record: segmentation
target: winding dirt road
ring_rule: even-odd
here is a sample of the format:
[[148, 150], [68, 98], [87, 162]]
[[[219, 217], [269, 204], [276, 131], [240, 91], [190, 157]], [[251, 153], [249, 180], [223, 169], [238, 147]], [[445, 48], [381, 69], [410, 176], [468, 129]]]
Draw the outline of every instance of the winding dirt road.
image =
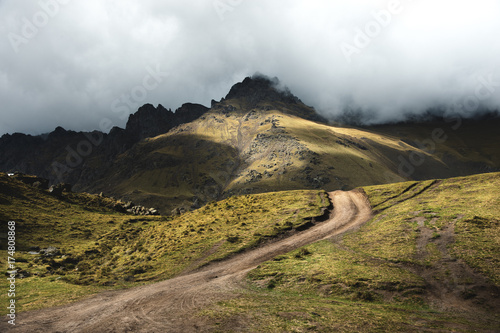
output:
[[199, 270], [168, 280], [150, 285], [124, 290], [105, 292], [69, 305], [18, 314], [15, 328], [7, 327], [4, 321], [0, 324], [0, 331], [25, 332], [179, 332], [202, 332], [208, 330], [203, 319], [198, 316], [194, 319], [193, 314], [205, 307], [218, 301], [238, 296], [238, 290], [244, 286], [243, 280], [248, 272], [260, 264], [278, 255], [283, 254], [305, 245], [337, 235], [359, 226], [369, 220], [372, 215], [370, 206], [364, 194], [355, 190], [349, 192], [337, 191], [329, 193], [334, 208], [329, 219], [301, 232], [296, 233], [289, 237], [240, 254], [221, 262], [211, 264]]

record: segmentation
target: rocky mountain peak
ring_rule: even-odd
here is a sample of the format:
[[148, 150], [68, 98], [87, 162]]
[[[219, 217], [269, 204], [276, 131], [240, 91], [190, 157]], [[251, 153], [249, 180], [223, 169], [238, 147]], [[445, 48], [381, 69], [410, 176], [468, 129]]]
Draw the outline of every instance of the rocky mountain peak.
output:
[[257, 74], [253, 76], [245, 78], [242, 82], [235, 84], [225, 98], [226, 100], [231, 99], [239, 99], [245, 101], [253, 106], [255, 106], [261, 102], [282, 102], [290, 104], [294, 104], [301, 103], [300, 99], [293, 95], [288, 88], [282, 87], [278, 78], [271, 78]]
[[181, 124], [195, 120], [208, 110], [205, 106], [197, 104], [188, 103], [184, 104], [174, 112], [165, 108], [160, 104], [157, 108], [150, 104], [146, 104], [139, 108], [137, 112], [129, 116], [125, 129], [128, 135], [138, 140], [148, 137], [153, 137], [167, 132], [172, 128]]

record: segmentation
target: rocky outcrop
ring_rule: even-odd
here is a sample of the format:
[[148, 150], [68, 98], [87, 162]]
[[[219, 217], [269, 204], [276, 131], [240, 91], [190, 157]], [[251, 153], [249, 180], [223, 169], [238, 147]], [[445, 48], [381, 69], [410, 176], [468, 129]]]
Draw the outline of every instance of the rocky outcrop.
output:
[[137, 141], [149, 137], [153, 137], [167, 132], [171, 129], [179, 125], [190, 122], [198, 118], [208, 111], [209, 109], [202, 105], [196, 104], [186, 103], [174, 112], [166, 109], [161, 105], [156, 108], [150, 104], [146, 104], [140, 108], [137, 112], [129, 117], [125, 131], [128, 136], [133, 138]]
[[98, 198], [99, 205], [106, 207], [111, 208], [121, 213], [136, 215], [160, 215], [159, 210], [155, 208], [149, 208], [139, 205], [134, 204], [132, 201], [127, 201], [117, 200], [112, 197], [108, 197], [101, 192], [100, 194], [96, 195]]
[[148, 208], [141, 206], [134, 206], [129, 209], [127, 209], [127, 212], [136, 215], [146, 215], [144, 216], [151, 215], [159, 215], [159, 213], [157, 209], [153, 208]]
[[256, 76], [246, 78], [240, 83], [235, 84], [225, 98], [226, 100], [233, 99], [237, 99], [245, 101], [249, 103], [253, 106], [257, 106], [258, 103], [263, 101], [270, 102], [281, 102], [289, 104], [295, 104], [302, 103], [299, 98], [293, 95], [288, 88], [280, 86], [280, 81], [276, 78], [270, 78], [260, 75], [254, 75]]
[[[36, 175], [49, 180], [47, 184], [42, 181], [37, 185], [46, 190], [50, 184], [56, 184], [62, 182], [69, 182], [75, 184], [76, 188], [81, 189], [87, 185], [103, 177], [106, 170], [118, 155], [129, 149], [136, 143], [144, 138], [156, 136], [167, 132], [171, 129], [184, 123], [191, 122], [207, 112], [208, 108], [198, 104], [186, 103], [174, 113], [160, 105], [156, 108], [150, 104], [146, 104], [134, 114], [130, 116], [125, 129], [114, 127], [108, 134], [97, 131], [89, 132], [79, 132], [69, 131], [59, 127], [49, 134], [35, 136], [16, 133], [3, 135], [0, 139], [0, 171], [9, 172], [19, 171], [23, 173]], [[94, 167], [89, 166], [86, 162], [92, 158]], [[32, 181], [31, 177], [24, 181]]]
[[53, 246], [50, 246], [48, 247], [39, 251], [41, 256], [48, 257], [52, 257], [61, 255], [61, 253], [59, 249]]
[[241, 103], [245, 104], [246, 109], [256, 109], [264, 111], [268, 111], [273, 109], [277, 109], [285, 113], [291, 114], [309, 120], [326, 123], [326, 119], [318, 114], [313, 108], [305, 105], [297, 96], [293, 95], [289, 89], [281, 84], [278, 78], [270, 78], [263, 75], [257, 74], [253, 76], [245, 78], [242, 82], [234, 85], [226, 96], [218, 103], [212, 100], [212, 109], [223, 108], [222, 112], [229, 112], [228, 107], [224, 101], [236, 99]]
[[49, 181], [48, 179], [43, 178], [31, 175], [27, 175], [19, 172], [17, 172], [11, 177], [26, 184], [42, 190], [48, 189]]
[[[125, 129], [114, 127], [108, 134], [97, 131], [91, 132], [81, 132], [69, 131], [59, 127], [49, 134], [34, 136], [16, 133], [3, 135], [0, 139], [0, 171], [9, 172], [17, 171], [38, 176], [49, 180], [48, 184], [43, 181], [31, 183], [45, 190], [51, 185], [63, 182], [74, 184], [76, 191], [89, 191], [100, 190], [93, 186], [106, 177], [108, 171], [114, 164], [118, 156], [131, 149], [135, 144], [144, 139], [166, 133], [175, 127], [192, 121], [203, 116], [209, 109], [203, 105], [187, 103], [173, 112], [160, 105], [156, 107], [147, 103], [129, 117]], [[307, 107], [286, 88], [281, 88], [278, 79], [270, 79], [263, 76], [255, 76], [235, 85], [227, 95], [226, 99], [239, 98], [251, 104], [264, 103], [255, 109], [265, 111], [286, 105], [286, 111], [305, 118], [317, 120], [319, 116], [312, 109]], [[213, 110], [220, 110], [226, 117], [238, 111], [239, 107], [213, 101]], [[246, 119], [258, 116], [249, 114]], [[54, 189], [56, 195], [59, 189]], [[277, 105], [272, 107], [268, 103]], [[158, 164], [149, 167], [158, 167]]]
[[73, 192], [72, 191], [72, 187], [74, 187], [70, 184], [64, 183], [59, 183], [59, 184], [51, 186], [48, 191], [52, 194], [56, 196], [62, 196], [64, 192], [69, 193]]

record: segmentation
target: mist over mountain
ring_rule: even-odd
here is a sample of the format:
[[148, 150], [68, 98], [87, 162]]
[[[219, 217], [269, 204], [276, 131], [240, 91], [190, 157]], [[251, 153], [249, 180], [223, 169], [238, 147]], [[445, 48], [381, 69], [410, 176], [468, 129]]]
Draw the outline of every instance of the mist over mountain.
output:
[[0, 1], [0, 33], [7, 38], [0, 38], [0, 89], [1, 111], [0, 134], [18, 132], [34, 134], [46, 133], [54, 129], [54, 124], [76, 131], [100, 130], [102, 121], [124, 128], [129, 115], [146, 102], [174, 110], [186, 102], [210, 106], [210, 101], [224, 96], [234, 83], [258, 72], [277, 77], [306, 104], [312, 106], [325, 118], [337, 118], [345, 114], [357, 114], [363, 124], [405, 120], [408, 114], [420, 114], [432, 108], [440, 108], [466, 115], [474, 114], [478, 109], [497, 110], [500, 104], [500, 67], [500, 41], [494, 37], [500, 29], [500, 2], [492, 0], [478, 2], [428, 1], [398, 1], [391, 7], [387, 1], [367, 0], [352, 2], [315, 1], [314, 5], [300, 1], [165, 1], [151, 0], [139, 2], [125, 0], [119, 4], [92, 0], [81, 2], [56, 0], [40, 2]]
[[54, 184], [63, 182], [73, 184], [75, 190], [109, 195], [158, 209], [163, 213], [175, 210], [190, 210], [213, 200], [220, 200], [234, 195], [284, 190], [325, 188], [329, 190], [349, 189], [368, 184], [381, 184], [400, 181], [451, 177], [500, 170], [498, 130], [500, 116], [491, 113], [485, 114], [474, 121], [462, 117], [450, 116], [437, 109], [409, 118], [407, 122], [375, 126], [351, 126], [362, 123], [360, 113], [345, 114], [341, 123], [330, 123], [313, 108], [305, 104], [277, 79], [258, 74], [236, 83], [220, 101], [212, 100], [210, 109], [200, 104], [186, 103], [174, 112], [160, 105], [145, 104], [129, 116], [125, 128], [114, 127], [108, 131], [77, 132], [58, 127], [52, 133], [36, 136], [23, 134], [3, 135], [0, 139], [0, 171], [33, 174], [47, 179], [47, 183]]
[[[144, 104], [129, 116], [125, 128], [113, 127], [109, 131], [76, 132], [59, 127], [46, 135], [4, 134], [0, 138], [0, 223], [14, 224], [24, 259], [18, 269], [5, 275], [23, 280], [21, 323], [27, 331], [63, 331], [63, 327], [87, 327], [90, 310], [95, 309], [95, 297], [65, 307], [61, 300], [110, 288], [129, 287], [124, 291], [114, 290], [115, 300], [109, 301], [109, 291], [102, 297], [109, 305], [98, 329], [93, 323], [89, 331], [109, 330], [110, 322], [116, 321], [116, 332], [144, 326], [143, 318], [137, 318], [137, 327], [124, 320], [132, 304], [149, 318], [169, 318], [167, 325], [154, 321], [153, 331], [196, 331], [205, 326], [211, 331], [201, 307], [190, 308], [200, 326], [189, 319], [179, 330], [167, 326], [185, 316], [176, 312], [182, 295], [193, 292], [187, 299], [194, 304], [206, 297], [211, 303], [199, 303], [209, 312], [226, 302], [216, 302], [211, 296], [221, 292], [226, 300], [229, 285], [251, 287], [232, 300], [245, 299], [248, 295], [258, 295], [257, 302], [243, 305], [238, 300], [238, 312], [246, 305], [248, 311], [265, 308], [261, 320], [271, 313], [268, 301], [262, 302], [262, 295], [281, 302], [272, 311], [281, 311], [293, 303], [306, 304], [300, 319], [312, 318], [311, 308], [323, 314], [314, 315], [314, 323], [327, 316], [323, 310], [338, 308], [339, 304], [348, 304], [328, 316], [345, 324], [353, 309], [363, 309], [355, 316], [360, 329], [326, 321], [321, 330], [367, 330], [363, 317], [374, 318], [372, 326], [376, 330], [403, 332], [414, 326], [417, 332], [427, 327], [418, 316], [425, 316], [429, 328], [436, 329], [436, 323], [454, 329], [497, 328], [499, 245], [492, 235], [499, 235], [500, 115], [478, 108], [474, 120], [435, 107], [422, 114], [409, 114], [405, 122], [364, 126], [345, 125], [362, 123], [365, 116], [359, 110], [344, 113], [343, 123], [331, 123], [277, 79], [257, 74], [233, 85], [221, 100], [211, 100], [210, 107], [186, 102], [174, 112], [161, 105]], [[223, 319], [236, 324], [237, 331], [244, 327], [249, 317], [235, 321], [232, 309], [228, 319], [214, 318], [214, 331], [227, 330], [219, 324]], [[385, 323], [381, 309], [394, 309], [394, 316], [403, 324]], [[58, 306], [35, 312], [24, 312], [38, 298], [44, 307]], [[58, 314], [47, 324], [43, 319], [61, 309], [64, 317], [71, 306], [78, 309], [65, 318]], [[40, 283], [63, 286], [40, 295]], [[172, 307], [157, 313], [161, 300], [173, 300]], [[134, 285], [148, 292], [124, 298]], [[296, 302], [280, 290], [291, 285]], [[143, 310], [146, 299], [154, 310]], [[216, 290], [203, 293], [215, 281]], [[315, 329], [309, 322], [300, 331]], [[126, 308], [123, 315], [112, 309]], [[251, 331], [269, 331], [269, 326]]]

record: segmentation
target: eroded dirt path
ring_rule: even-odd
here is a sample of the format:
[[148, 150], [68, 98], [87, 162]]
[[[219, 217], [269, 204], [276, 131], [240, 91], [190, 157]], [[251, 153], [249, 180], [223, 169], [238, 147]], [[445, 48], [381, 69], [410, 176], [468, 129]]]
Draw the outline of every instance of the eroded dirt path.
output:
[[[215, 302], [237, 296], [238, 289], [242, 287], [242, 282], [248, 272], [260, 264], [278, 255], [283, 254], [305, 245], [334, 236], [361, 225], [370, 219], [372, 215], [371, 208], [364, 194], [356, 191], [345, 192], [337, 191], [329, 193], [334, 208], [329, 219], [301, 232], [296, 233], [289, 237], [240, 254], [221, 262], [211, 264], [198, 271], [154, 284], [130, 289], [101, 293], [84, 300], [69, 305], [19, 314], [14, 332], [201, 332], [209, 330], [203, 318], [192, 316], [199, 310]], [[7, 329], [2, 322], [0, 331]]]

